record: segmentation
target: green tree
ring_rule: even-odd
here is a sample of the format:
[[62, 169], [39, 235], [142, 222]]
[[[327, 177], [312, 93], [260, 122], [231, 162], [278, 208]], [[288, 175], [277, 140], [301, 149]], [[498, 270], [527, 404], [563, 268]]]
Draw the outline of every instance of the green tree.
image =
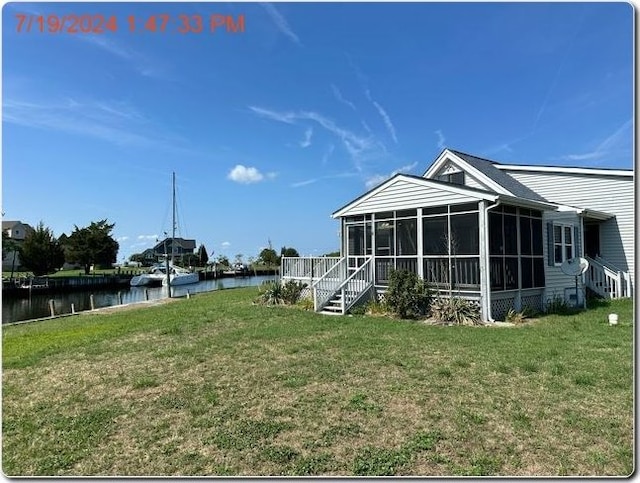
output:
[[330, 252], [323, 255], [321, 256], [326, 257], [340, 257], [340, 251], [333, 251], [335, 252]]
[[205, 244], [201, 244], [198, 249], [197, 252], [198, 262], [198, 266], [203, 267], [208, 263], [209, 259], [209, 257], [206, 249], [204, 245]]
[[282, 247], [281, 252], [281, 256], [284, 257], [298, 257], [300, 256], [298, 252], [295, 248], [287, 247]]
[[10, 238], [6, 231], [2, 231], [2, 260], [4, 260], [8, 255], [12, 255], [12, 266], [10, 278], [13, 279], [13, 276], [15, 268], [16, 260], [20, 253], [21, 249], [20, 245], [14, 240]]
[[89, 227], [81, 228], [74, 226], [74, 230], [68, 238], [66, 245], [66, 257], [68, 262], [81, 264], [84, 268], [85, 274], [89, 273], [91, 265], [106, 266], [110, 266], [116, 261], [119, 244], [111, 237], [111, 232], [115, 224], [108, 224], [106, 219], [100, 221], [91, 223]]
[[279, 258], [276, 251], [271, 248], [265, 248], [259, 253], [259, 258], [264, 265], [271, 266], [278, 266], [280, 262], [279, 263]]
[[217, 258], [217, 262], [220, 266], [225, 267], [230, 267], [230, 263], [228, 257], [227, 257], [223, 255], [219, 255]]
[[58, 240], [54, 237], [52, 232], [49, 228], [45, 227], [43, 222], [41, 221], [33, 232], [28, 233], [22, 245], [20, 252], [22, 266], [37, 276], [53, 273], [63, 265], [65, 260], [64, 252]]

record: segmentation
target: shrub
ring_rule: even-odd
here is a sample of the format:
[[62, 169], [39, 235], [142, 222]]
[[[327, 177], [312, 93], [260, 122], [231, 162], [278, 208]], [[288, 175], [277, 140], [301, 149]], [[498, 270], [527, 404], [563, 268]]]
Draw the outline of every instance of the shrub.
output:
[[392, 312], [401, 318], [416, 318], [425, 314], [428, 308], [431, 297], [430, 291], [427, 285], [416, 273], [405, 270], [392, 270], [390, 274], [388, 291], [386, 295], [386, 305]]
[[432, 303], [430, 307], [432, 317], [440, 322], [457, 325], [481, 325], [480, 312], [480, 307], [474, 302], [458, 297], [451, 298], [436, 298]]
[[265, 305], [293, 305], [297, 303], [303, 290], [307, 285], [306, 284], [290, 280], [285, 283], [277, 282], [270, 282], [261, 286], [261, 292], [256, 302]]
[[282, 285], [282, 297], [285, 304], [293, 305], [297, 303], [300, 298], [301, 294], [303, 290], [308, 285], [306, 283], [298, 282], [291, 280]]

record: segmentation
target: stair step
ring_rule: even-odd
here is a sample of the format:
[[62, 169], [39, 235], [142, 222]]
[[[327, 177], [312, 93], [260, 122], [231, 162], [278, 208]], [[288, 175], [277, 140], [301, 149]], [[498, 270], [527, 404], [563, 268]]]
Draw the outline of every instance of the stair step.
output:
[[323, 310], [318, 313], [325, 315], [338, 316], [342, 315], [341, 312], [339, 312], [329, 311]]
[[323, 310], [326, 310], [334, 312], [341, 312], [342, 310], [340, 306], [328, 305], [326, 306], [325, 306]]

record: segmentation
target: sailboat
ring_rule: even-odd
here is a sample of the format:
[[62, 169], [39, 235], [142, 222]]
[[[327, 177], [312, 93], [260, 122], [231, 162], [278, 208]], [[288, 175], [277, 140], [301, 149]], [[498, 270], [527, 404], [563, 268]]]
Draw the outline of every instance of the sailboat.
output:
[[[163, 277], [163, 287], [168, 284], [172, 286], [192, 284], [199, 282], [199, 274], [183, 268], [179, 267], [174, 264], [175, 241], [176, 219], [176, 207], [175, 184], [175, 171], [172, 174], [172, 226], [171, 249], [171, 260], [168, 266], [169, 271], [168, 276]], [[169, 256], [166, 253], [165, 256]]]

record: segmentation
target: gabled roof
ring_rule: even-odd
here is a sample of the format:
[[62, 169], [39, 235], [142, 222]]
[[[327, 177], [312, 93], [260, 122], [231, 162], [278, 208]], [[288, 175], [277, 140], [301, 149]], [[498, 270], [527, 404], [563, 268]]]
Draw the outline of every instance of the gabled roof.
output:
[[431, 167], [425, 172], [424, 176], [427, 177], [435, 174], [449, 157], [463, 168], [472, 168], [468, 171], [474, 171], [486, 180], [489, 185], [497, 185], [497, 191], [517, 197], [544, 202], [547, 200], [506, 173], [496, 167], [496, 162], [451, 149], [445, 149]]

